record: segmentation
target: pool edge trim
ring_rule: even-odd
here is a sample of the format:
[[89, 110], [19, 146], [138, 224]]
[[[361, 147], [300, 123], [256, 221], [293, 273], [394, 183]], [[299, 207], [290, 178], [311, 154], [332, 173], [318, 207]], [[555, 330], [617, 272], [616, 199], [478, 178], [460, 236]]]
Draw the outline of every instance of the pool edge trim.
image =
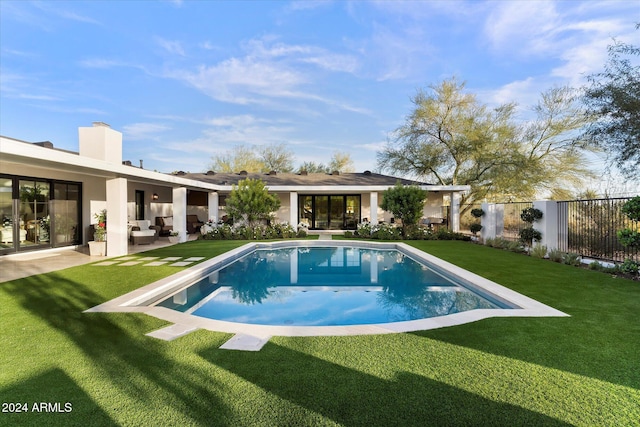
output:
[[[174, 324], [225, 333], [242, 334], [259, 338], [267, 338], [273, 336], [335, 336], [381, 334], [419, 331], [459, 325], [493, 317], [569, 317], [569, 315], [485, 278], [402, 242], [377, 242], [353, 240], [334, 240], [330, 241], [312, 240], [289, 240], [291, 241], [251, 242], [217, 256], [192, 267], [147, 285], [87, 310], [84, 312], [134, 312], [146, 314]], [[406, 254], [433, 264], [454, 274], [484, 291], [505, 300], [519, 308], [477, 309], [438, 317], [391, 323], [339, 326], [274, 326], [237, 323], [203, 318], [157, 306], [149, 306], [150, 301], [155, 301], [189, 283], [200, 279], [231, 261], [235, 260], [257, 249], [292, 247], [355, 247], [367, 249], [396, 249]]]

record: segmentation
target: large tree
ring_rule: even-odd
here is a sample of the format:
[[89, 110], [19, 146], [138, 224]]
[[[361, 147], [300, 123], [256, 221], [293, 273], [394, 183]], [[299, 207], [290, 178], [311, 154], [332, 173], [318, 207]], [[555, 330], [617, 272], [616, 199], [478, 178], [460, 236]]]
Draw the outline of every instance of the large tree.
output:
[[[629, 57], [640, 56], [640, 47], [618, 42], [608, 46], [608, 59], [603, 72], [594, 74], [588, 77], [590, 85], [586, 90], [584, 99], [589, 111], [598, 118], [587, 130], [587, 136], [611, 154], [611, 161], [629, 178], [640, 179], [640, 111], [640, 64], [633, 65]], [[638, 23], [636, 29], [640, 28]]]
[[274, 171], [287, 173], [288, 172], [292, 172], [294, 168], [293, 164], [294, 154], [287, 147], [285, 144], [271, 144], [269, 145], [261, 146], [256, 149], [264, 165], [264, 169], [262, 172]]
[[347, 173], [354, 172], [353, 162], [349, 153], [337, 151], [333, 153], [333, 154], [328, 167], [329, 171], [338, 171], [342, 173]]
[[260, 158], [253, 147], [249, 147], [242, 145], [238, 145], [222, 154], [212, 157], [212, 162], [209, 167], [209, 169], [217, 172], [230, 173], [237, 173], [242, 171], [253, 172], [262, 172], [265, 168], [264, 161]]
[[576, 108], [575, 95], [570, 89], [556, 88], [545, 93], [535, 109], [536, 118], [523, 125], [516, 120], [514, 103], [505, 104], [492, 109], [478, 101], [474, 95], [464, 91], [465, 85], [454, 78], [430, 87], [431, 92], [420, 90], [412, 100], [415, 107], [402, 126], [396, 130], [394, 137], [378, 155], [378, 164], [381, 169], [429, 180], [442, 185], [471, 185], [471, 192], [463, 196], [463, 205], [484, 200], [501, 201], [532, 197], [535, 192], [561, 185], [566, 178], [578, 178], [588, 173], [582, 166], [585, 162], [582, 150], [586, 145], [575, 138], [575, 133], [586, 121], [585, 115]]

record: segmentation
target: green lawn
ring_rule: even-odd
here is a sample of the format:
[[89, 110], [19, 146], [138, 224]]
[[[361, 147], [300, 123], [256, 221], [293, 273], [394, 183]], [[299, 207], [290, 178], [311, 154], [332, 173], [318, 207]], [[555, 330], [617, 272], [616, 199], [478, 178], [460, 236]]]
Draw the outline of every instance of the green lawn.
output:
[[[0, 413], [0, 425], [66, 426], [119, 425], [245, 425], [446, 426], [461, 425], [514, 426], [529, 425], [640, 426], [640, 283], [464, 242], [424, 241], [413, 245], [572, 315], [567, 318], [497, 318], [449, 328], [415, 333], [372, 336], [295, 338], [275, 337], [259, 352], [224, 351], [217, 348], [231, 336], [201, 330], [168, 343], [143, 335], [164, 325], [163, 321], [140, 314], [85, 313], [81, 311], [177, 271], [176, 267], [97, 267], [88, 265], [0, 284], [0, 394], [2, 403], [27, 403], [29, 413]], [[214, 256], [245, 242], [196, 241], [154, 251], [157, 256]], [[60, 409], [72, 412], [33, 413], [33, 404], [59, 402]]]

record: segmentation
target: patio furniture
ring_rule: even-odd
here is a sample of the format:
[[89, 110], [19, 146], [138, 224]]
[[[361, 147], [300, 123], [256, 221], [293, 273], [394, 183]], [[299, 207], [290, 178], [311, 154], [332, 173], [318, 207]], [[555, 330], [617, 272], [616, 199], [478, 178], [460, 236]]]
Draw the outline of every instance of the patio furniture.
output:
[[173, 229], [173, 219], [172, 215], [167, 217], [156, 217], [156, 224], [159, 228], [159, 236], [168, 236]]
[[131, 243], [135, 245], [138, 244], [150, 244], [154, 242], [158, 237], [158, 226], [151, 226], [151, 221], [147, 220], [137, 220], [135, 221], [130, 221], [129, 224], [130, 231], [129, 231]]
[[[9, 226], [0, 228], [0, 242], [4, 244], [13, 243], [13, 227]], [[19, 232], [19, 238], [22, 243], [26, 240], [27, 232], [26, 230], [20, 229]]]
[[200, 229], [204, 224], [204, 222], [200, 221], [197, 216], [198, 215], [187, 215], [186, 217], [187, 227], [187, 231], [189, 234], [193, 234], [200, 231]]

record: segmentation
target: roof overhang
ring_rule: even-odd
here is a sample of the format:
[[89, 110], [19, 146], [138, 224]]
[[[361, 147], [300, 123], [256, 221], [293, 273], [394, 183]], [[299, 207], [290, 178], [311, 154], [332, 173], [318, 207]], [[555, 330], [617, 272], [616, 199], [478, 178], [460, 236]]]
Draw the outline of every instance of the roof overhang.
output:
[[100, 177], [107, 179], [120, 178], [125, 178], [130, 181], [174, 187], [185, 187], [205, 191], [218, 191], [220, 186], [204, 182], [161, 173], [120, 164], [115, 164], [66, 152], [38, 146], [9, 138], [0, 136], [0, 164], [7, 163], [38, 167], [45, 170], [71, 172]]

